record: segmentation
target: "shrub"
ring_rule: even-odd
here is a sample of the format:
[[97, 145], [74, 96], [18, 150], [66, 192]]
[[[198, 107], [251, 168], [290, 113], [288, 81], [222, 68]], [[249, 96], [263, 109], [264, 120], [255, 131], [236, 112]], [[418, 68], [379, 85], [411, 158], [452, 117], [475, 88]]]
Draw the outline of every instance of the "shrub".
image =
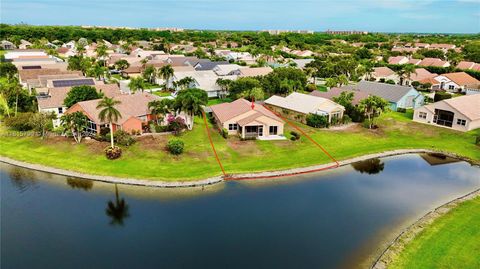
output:
[[167, 126], [158, 125], [154, 125], [155, 134], [156, 133], [168, 132], [169, 131], [169, 127]]
[[313, 91], [317, 90], [317, 86], [315, 84], [311, 84], [311, 83], [306, 86], [306, 91], [310, 92], [314, 92]]
[[117, 159], [121, 157], [122, 151], [120, 147], [114, 146], [113, 148], [110, 146], [108, 146], [105, 150], [106, 157], [111, 160]]
[[173, 140], [169, 140], [167, 144], [167, 148], [171, 154], [175, 155], [179, 155], [183, 153], [184, 149], [184, 143], [182, 140], [176, 139], [171, 139]]
[[122, 130], [119, 130], [114, 132], [114, 141], [118, 144], [124, 146], [129, 146], [136, 142], [135, 138], [126, 132]]
[[294, 131], [291, 131], [290, 134], [291, 134], [291, 138], [289, 138], [293, 141], [299, 140], [301, 136], [300, 135], [300, 134]]
[[101, 127], [100, 130], [100, 136], [104, 137], [108, 134], [110, 133], [110, 129], [107, 127]]
[[224, 128], [221, 130], [221, 133], [222, 137], [226, 139], [228, 136], [228, 130]]
[[448, 93], [444, 92], [436, 92], [434, 96], [434, 102], [437, 102], [443, 100], [452, 98], [452, 95]]
[[31, 121], [33, 117], [34, 113], [28, 112], [26, 113], [18, 113], [17, 116], [5, 118], [5, 125], [17, 131], [29, 131], [33, 129], [34, 127]]
[[476, 139], [475, 145], [476, 143], [476, 145], [480, 145], [480, 136], [477, 136]]
[[168, 122], [168, 129], [173, 132], [174, 135], [177, 135], [185, 129], [187, 128], [187, 126], [184, 119], [180, 117], [176, 117], [176, 118], [172, 115], [170, 115], [167, 120]]
[[344, 115], [342, 119], [342, 123], [345, 124], [351, 123], [352, 121], [352, 120], [348, 115]]
[[404, 113], [406, 113], [407, 110], [404, 108], [397, 108], [397, 112]]
[[327, 116], [320, 115], [314, 114], [308, 114], [306, 118], [306, 124], [309, 126], [317, 128], [328, 128], [329, 126], [328, 120]]
[[395, 85], [396, 84], [394, 80], [390, 79], [385, 82], [385, 83]]

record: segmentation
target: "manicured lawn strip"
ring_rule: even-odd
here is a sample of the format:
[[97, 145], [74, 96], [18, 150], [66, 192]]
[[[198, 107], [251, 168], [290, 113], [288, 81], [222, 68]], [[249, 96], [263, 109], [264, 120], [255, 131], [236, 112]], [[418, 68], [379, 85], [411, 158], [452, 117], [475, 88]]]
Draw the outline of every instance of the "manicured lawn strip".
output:
[[[37, 138], [0, 137], [0, 155], [23, 161], [82, 172], [123, 177], [145, 178], [155, 180], [190, 180], [222, 175], [211, 149], [202, 119], [197, 118], [193, 131], [187, 132], [180, 137], [185, 143], [185, 153], [178, 157], [174, 157], [165, 151], [162, 145], [156, 142], [155, 146], [138, 143], [125, 149], [121, 159], [112, 161], [106, 159], [101, 148], [93, 149], [85, 144], [77, 145], [73, 143], [45, 142]], [[420, 148], [444, 150], [480, 161], [480, 148], [474, 145], [475, 135], [480, 135], [480, 130], [464, 133], [411, 122], [407, 114], [392, 112], [382, 116], [379, 122], [381, 128], [373, 131], [358, 127], [347, 131], [318, 130], [305, 126], [301, 127], [338, 160], [379, 152], [398, 149]], [[303, 135], [299, 141], [240, 141], [236, 138], [225, 139], [209, 124], [215, 146], [227, 173], [237, 173], [279, 170], [327, 163], [332, 161]], [[289, 139], [291, 127], [285, 124], [285, 134]]]
[[209, 99], [208, 102], [208, 106], [224, 103], [234, 101], [230, 98], [212, 98], [214, 99]]
[[389, 268], [461, 268], [465, 269], [472, 268], [480, 268], [480, 261], [479, 257], [480, 249], [480, 196], [474, 199], [464, 202], [443, 216], [434, 221], [431, 225], [427, 227], [410, 242], [391, 265]]

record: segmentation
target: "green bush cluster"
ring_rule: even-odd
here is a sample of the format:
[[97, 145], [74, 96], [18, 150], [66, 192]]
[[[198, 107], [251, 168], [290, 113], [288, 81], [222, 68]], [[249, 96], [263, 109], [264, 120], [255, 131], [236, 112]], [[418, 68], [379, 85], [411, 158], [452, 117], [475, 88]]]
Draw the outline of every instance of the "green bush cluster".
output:
[[323, 115], [312, 114], [308, 114], [306, 118], [306, 124], [309, 126], [317, 128], [328, 128], [329, 126], [328, 117]]
[[228, 136], [228, 130], [224, 128], [221, 130], [221, 133], [222, 137], [226, 139]]
[[108, 146], [105, 150], [106, 157], [111, 160], [117, 159], [121, 157], [122, 153], [122, 151], [120, 147], [114, 146], [113, 148], [110, 146]]
[[33, 129], [34, 127], [31, 121], [33, 117], [34, 113], [30, 112], [25, 112], [27, 113], [18, 113], [16, 116], [10, 117], [5, 118], [4, 123], [5, 121], [5, 125], [17, 131], [29, 131]]
[[452, 98], [452, 95], [448, 93], [444, 92], [439, 92], [441, 91], [437, 92], [436, 92], [434, 96], [434, 102], [437, 102], [443, 100]]
[[300, 139], [301, 135], [298, 133], [294, 131], [292, 131], [290, 132], [291, 136], [290, 140], [295, 141]]
[[183, 153], [184, 149], [184, 143], [182, 140], [176, 139], [170, 139], [167, 144], [167, 148], [170, 153], [174, 155], [179, 155]]

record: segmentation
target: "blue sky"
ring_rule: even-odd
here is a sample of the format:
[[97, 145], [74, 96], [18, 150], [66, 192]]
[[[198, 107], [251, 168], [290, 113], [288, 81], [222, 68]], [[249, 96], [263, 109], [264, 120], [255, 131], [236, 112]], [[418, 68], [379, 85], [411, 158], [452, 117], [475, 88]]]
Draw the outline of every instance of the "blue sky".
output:
[[245, 30], [280, 29], [306, 29], [320, 31], [329, 29], [340, 30], [350, 29], [380, 32], [431, 32], [454, 33], [480, 33], [480, 0], [329, 0], [164, 0], [17, 0], [1, 0], [1, 22], [14, 24], [22, 22], [37, 25], [98, 25], [144, 27], [176, 27], [194, 29], [222, 29]]

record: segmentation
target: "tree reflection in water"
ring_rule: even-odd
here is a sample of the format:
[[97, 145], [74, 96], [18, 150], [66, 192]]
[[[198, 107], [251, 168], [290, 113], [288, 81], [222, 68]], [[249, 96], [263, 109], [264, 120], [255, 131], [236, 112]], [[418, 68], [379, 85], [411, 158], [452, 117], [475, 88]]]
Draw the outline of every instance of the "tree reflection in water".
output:
[[128, 217], [129, 217], [129, 209], [128, 205], [123, 198], [120, 198], [119, 196], [117, 184], [115, 184], [115, 201], [109, 201], [107, 205], [107, 207], [105, 211], [106, 215], [110, 217], [111, 219], [110, 224], [116, 226], [116, 225], [123, 226], [124, 224], [124, 219]]
[[93, 186], [93, 181], [91, 180], [84, 179], [72, 177], [67, 177], [66, 183], [73, 189], [81, 189], [87, 191], [91, 190]]
[[351, 166], [357, 171], [363, 174], [363, 173], [372, 174], [377, 174], [384, 170], [384, 163], [378, 158], [374, 158], [368, 160], [356, 162], [357, 163], [352, 163]]
[[23, 192], [36, 185], [36, 180], [35, 175], [33, 171], [15, 166], [11, 166], [11, 167], [8, 171], [12, 184], [13, 185], [20, 191], [18, 192]]

